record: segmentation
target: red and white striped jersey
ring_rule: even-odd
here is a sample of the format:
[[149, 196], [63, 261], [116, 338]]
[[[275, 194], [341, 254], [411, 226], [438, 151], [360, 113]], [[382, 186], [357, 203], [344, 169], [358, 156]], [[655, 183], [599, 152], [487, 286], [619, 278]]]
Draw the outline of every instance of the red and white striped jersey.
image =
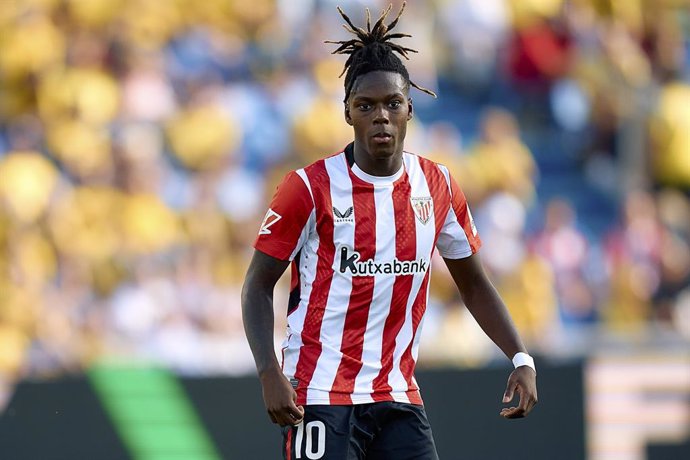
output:
[[422, 404], [414, 373], [422, 324], [427, 302], [431, 259], [435, 246], [443, 257], [455, 259], [467, 257], [476, 252], [481, 244], [464, 195], [445, 167], [411, 153], [403, 152], [403, 167], [392, 177], [369, 176], [355, 165], [348, 165], [346, 153], [342, 152], [288, 174], [278, 188], [257, 237], [255, 249], [279, 259], [292, 261], [292, 281], [286, 338], [283, 344], [283, 371], [297, 386], [298, 404], [324, 404], [347, 405], [389, 400]]

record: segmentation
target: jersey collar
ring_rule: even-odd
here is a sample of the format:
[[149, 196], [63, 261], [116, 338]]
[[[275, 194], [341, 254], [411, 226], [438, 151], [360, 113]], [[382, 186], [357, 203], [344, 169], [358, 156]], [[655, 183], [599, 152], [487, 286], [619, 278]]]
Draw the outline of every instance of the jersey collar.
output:
[[363, 171], [354, 161], [354, 143], [349, 143], [344, 150], [346, 160], [353, 174], [358, 178], [374, 185], [393, 185], [397, 180], [401, 178], [404, 172], [404, 161], [403, 161], [399, 170], [391, 176], [373, 176]]

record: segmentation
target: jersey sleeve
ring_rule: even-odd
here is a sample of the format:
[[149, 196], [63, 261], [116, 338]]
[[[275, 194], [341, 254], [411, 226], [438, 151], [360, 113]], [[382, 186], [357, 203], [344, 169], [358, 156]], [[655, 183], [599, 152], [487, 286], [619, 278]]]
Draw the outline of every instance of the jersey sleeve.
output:
[[298, 173], [291, 171], [278, 186], [268, 210], [265, 216], [254, 244], [255, 249], [281, 260], [292, 260], [303, 244], [308, 233], [308, 226], [314, 207], [310, 191]]
[[477, 232], [466, 197], [452, 176], [448, 175], [451, 195], [451, 201], [445, 221], [438, 237], [436, 245], [442, 257], [450, 259], [458, 259], [468, 257], [478, 251], [481, 246], [481, 240]]

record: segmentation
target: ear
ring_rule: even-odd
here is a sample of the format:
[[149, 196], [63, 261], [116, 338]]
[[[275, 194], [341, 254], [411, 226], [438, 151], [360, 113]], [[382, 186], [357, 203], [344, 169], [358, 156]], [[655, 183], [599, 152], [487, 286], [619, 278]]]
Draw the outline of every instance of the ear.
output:
[[344, 106], [344, 115], [345, 119], [348, 124], [348, 125], [352, 126], [353, 123], [351, 118], [350, 113], [349, 107], [347, 101]]
[[407, 119], [408, 121], [412, 119], [413, 117], [413, 107], [412, 98], [408, 98], [408, 114]]

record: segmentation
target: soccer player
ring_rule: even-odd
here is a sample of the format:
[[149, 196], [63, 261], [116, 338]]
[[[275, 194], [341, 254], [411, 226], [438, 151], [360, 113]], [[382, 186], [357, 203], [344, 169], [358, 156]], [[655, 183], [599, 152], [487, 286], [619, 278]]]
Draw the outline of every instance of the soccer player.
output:
[[[244, 326], [261, 381], [265, 405], [271, 421], [283, 427], [283, 456], [287, 459], [438, 459], [414, 372], [427, 298], [432, 252], [436, 247], [444, 259], [466, 305], [486, 333], [514, 363], [515, 369], [510, 375], [502, 402], [509, 403], [518, 392], [519, 405], [500, 410], [504, 418], [525, 417], [537, 401], [536, 371], [500, 297], [484, 273], [477, 251], [481, 243], [463, 192], [445, 167], [404, 150], [406, 127], [413, 114], [410, 86], [434, 94], [414, 84], [396, 52], [405, 57], [410, 50], [390, 41], [407, 35], [392, 32], [404, 8], [404, 3], [397, 17], [387, 26], [384, 21], [391, 7], [384, 11], [372, 28], [367, 10], [367, 29], [359, 28], [339, 9], [355, 39], [339, 42], [336, 53], [349, 55], [345, 65], [345, 121], [354, 128], [354, 140], [343, 151], [288, 174], [279, 186], [261, 226], [243, 289], [242, 300]], [[282, 363], [278, 362], [273, 346], [273, 290], [278, 280], [290, 264], [292, 272], [286, 338], [282, 347]]]

